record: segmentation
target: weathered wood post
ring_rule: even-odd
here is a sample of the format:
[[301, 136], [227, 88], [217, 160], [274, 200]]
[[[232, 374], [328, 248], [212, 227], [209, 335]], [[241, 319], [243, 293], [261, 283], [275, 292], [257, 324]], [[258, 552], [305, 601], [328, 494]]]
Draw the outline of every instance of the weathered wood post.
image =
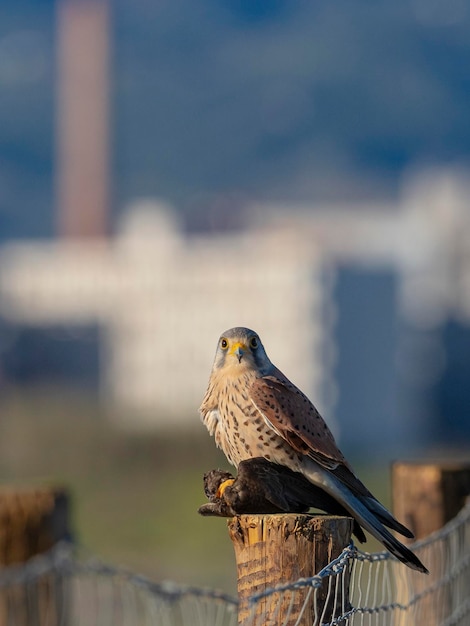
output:
[[[68, 494], [62, 489], [17, 489], [0, 486], [0, 577], [2, 568], [23, 563], [29, 559], [48, 550], [56, 543], [69, 536], [68, 517]], [[32, 624], [39, 626], [53, 626], [66, 623], [64, 612], [61, 607], [62, 595], [62, 582], [52, 574], [44, 576], [36, 584], [21, 584], [0, 588], [0, 626], [12, 624], [16, 626], [26, 626]]]
[[455, 516], [464, 505], [466, 497], [470, 494], [470, 461], [465, 462], [447, 462], [437, 463], [415, 462], [395, 462], [392, 467], [393, 495], [393, 509], [395, 514], [414, 534], [416, 539], [422, 539], [442, 527]]
[[239, 624], [248, 626], [307, 625], [317, 624], [316, 620], [323, 614], [323, 622], [347, 609], [349, 601], [349, 567], [345, 573], [341, 583], [335, 591], [335, 579], [329, 593], [327, 579], [317, 595], [317, 607], [315, 615], [315, 594], [311, 587], [304, 587], [288, 594], [282, 594], [258, 601], [256, 607], [251, 607], [249, 597], [280, 584], [293, 582], [301, 578], [313, 576], [339, 555], [350, 542], [352, 530], [352, 519], [343, 517], [301, 514], [272, 514], [268, 515], [239, 515], [228, 520], [229, 533], [234, 546], [238, 572]]
[[[439, 530], [448, 522], [453, 519], [464, 505], [466, 498], [470, 493], [470, 462], [443, 462], [439, 463], [417, 462], [394, 462], [392, 469], [393, 510], [396, 517], [412, 530], [416, 540], [424, 539], [432, 533]], [[415, 594], [435, 585], [435, 593], [423, 596], [417, 608], [416, 626], [436, 626], [442, 623], [453, 611], [452, 589], [448, 585], [439, 584], [446, 573], [446, 551], [438, 550], [431, 550], [423, 553], [423, 559], [430, 572], [429, 578], [412, 572], [407, 575], [413, 577], [412, 586]], [[409, 590], [404, 586], [399, 592], [406, 602]]]

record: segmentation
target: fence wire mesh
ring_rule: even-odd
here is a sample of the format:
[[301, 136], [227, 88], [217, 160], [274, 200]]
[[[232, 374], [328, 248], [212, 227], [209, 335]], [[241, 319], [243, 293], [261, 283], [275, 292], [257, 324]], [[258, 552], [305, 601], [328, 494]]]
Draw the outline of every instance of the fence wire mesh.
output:
[[218, 591], [159, 583], [85, 556], [81, 550], [69, 544], [60, 544], [48, 553], [37, 557], [25, 564], [0, 570], [0, 626], [108, 626], [146, 625], [179, 626], [236, 626], [239, 614], [244, 626], [307, 626], [467, 626], [470, 622], [470, 503], [445, 527], [425, 540], [414, 545], [414, 549], [432, 573], [428, 576], [410, 570], [385, 552], [370, 554], [361, 552], [352, 544], [316, 576], [267, 590], [252, 597], [240, 608], [236, 599]]

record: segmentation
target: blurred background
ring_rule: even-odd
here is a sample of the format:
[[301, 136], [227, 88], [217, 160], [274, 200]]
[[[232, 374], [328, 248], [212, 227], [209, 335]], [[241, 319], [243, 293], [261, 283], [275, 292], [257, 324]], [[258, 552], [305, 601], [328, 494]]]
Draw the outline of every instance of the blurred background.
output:
[[204, 393], [218, 336], [232, 325], [246, 325], [258, 331], [271, 358], [318, 405], [344, 450], [372, 491], [388, 503], [388, 464], [395, 458], [466, 453], [470, 439], [470, 181], [470, 6], [463, 0], [332, 1], [280, 0], [5, 0], [0, 7], [0, 477], [6, 484], [64, 484], [72, 490], [75, 537], [97, 555], [150, 576], [234, 590], [234, 563], [223, 519], [201, 519], [195, 511], [203, 503], [202, 472], [227, 464], [200, 422], [197, 410]]

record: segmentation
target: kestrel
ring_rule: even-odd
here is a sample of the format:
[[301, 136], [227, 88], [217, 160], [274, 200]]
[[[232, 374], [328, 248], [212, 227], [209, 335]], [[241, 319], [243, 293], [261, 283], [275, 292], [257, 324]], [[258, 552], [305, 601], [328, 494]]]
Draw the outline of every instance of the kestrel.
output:
[[250, 329], [238, 327], [226, 331], [219, 340], [207, 390], [200, 408], [201, 419], [230, 462], [237, 467], [244, 460], [260, 457], [301, 474], [317, 489], [323, 490], [355, 519], [360, 525], [381, 542], [396, 558], [410, 567], [424, 573], [429, 573], [416, 555], [393, 536], [388, 527], [410, 539], [414, 535], [390, 514], [369, 491], [357, 477], [339, 449], [330, 430], [311, 401], [278, 369], [270, 361], [258, 335]]

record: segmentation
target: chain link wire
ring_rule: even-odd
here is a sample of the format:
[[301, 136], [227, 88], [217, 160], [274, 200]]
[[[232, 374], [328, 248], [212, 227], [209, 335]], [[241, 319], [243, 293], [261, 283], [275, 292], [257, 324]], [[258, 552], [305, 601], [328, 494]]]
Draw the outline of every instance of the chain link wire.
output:
[[[413, 548], [431, 572], [428, 577], [397, 562], [388, 552], [368, 553], [358, 550], [352, 543], [317, 575], [273, 588], [252, 596], [249, 601], [249, 610], [242, 626], [306, 626], [467, 626], [470, 622], [470, 503], [449, 524], [423, 541], [415, 543]], [[157, 583], [143, 576], [107, 564], [85, 553], [83, 549], [68, 543], [60, 543], [48, 552], [20, 565], [0, 569], [0, 624], [10, 626], [124, 626], [137, 624], [171, 626], [237, 626], [238, 603], [236, 599], [219, 591], [164, 582]]]

